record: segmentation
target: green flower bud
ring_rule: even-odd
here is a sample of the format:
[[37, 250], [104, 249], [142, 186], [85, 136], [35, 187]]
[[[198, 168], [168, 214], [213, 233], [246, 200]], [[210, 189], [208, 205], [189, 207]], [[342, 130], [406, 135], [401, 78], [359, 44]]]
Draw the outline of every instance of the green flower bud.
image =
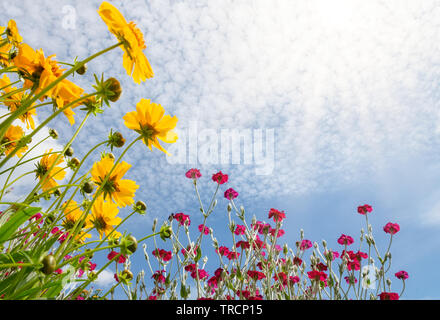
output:
[[112, 93], [107, 95], [108, 100], [115, 102], [120, 98], [122, 91], [122, 89], [119, 81], [115, 78], [111, 77], [112, 78], [107, 79], [104, 84], [108, 90], [112, 92]]
[[53, 255], [52, 254], [48, 254], [50, 255], [45, 256], [42, 261], [43, 266], [40, 270], [46, 275], [50, 275], [51, 274], [55, 271], [56, 265], [56, 261]]
[[54, 129], [49, 129], [49, 135], [54, 139], [58, 139], [59, 136], [57, 131]]
[[86, 73], [87, 69], [88, 69], [87, 64], [84, 64], [76, 70], [76, 73], [80, 75], [84, 75]]
[[71, 146], [69, 146], [64, 153], [65, 156], [69, 157], [73, 156], [74, 150]]

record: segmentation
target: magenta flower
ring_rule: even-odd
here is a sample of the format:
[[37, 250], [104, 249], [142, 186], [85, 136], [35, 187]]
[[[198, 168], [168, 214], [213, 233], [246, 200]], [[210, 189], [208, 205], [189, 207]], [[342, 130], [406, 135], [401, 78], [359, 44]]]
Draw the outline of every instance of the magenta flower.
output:
[[215, 174], [212, 176], [212, 180], [220, 185], [226, 183], [228, 180], [228, 176], [227, 174], [223, 174], [220, 170], [219, 172]]
[[386, 233], [388, 233], [392, 235], [396, 234], [399, 230], [400, 232], [400, 226], [396, 223], [392, 223], [390, 222], [386, 224], [383, 229]]
[[224, 196], [226, 199], [231, 200], [237, 198], [239, 194], [234, 189], [230, 188], [229, 189], [225, 191]]
[[229, 254], [229, 250], [228, 248], [224, 246], [220, 246], [217, 250], [216, 248], [216, 252], [223, 256], [227, 256]]
[[[118, 255], [119, 255], [119, 253], [115, 251], [112, 250], [108, 255], [108, 257], [107, 255], [108, 260], [112, 260], [114, 258]], [[124, 263], [126, 261], [126, 257], [123, 256], [125, 255], [120, 255], [118, 258], [118, 263]]]
[[395, 274], [396, 278], [403, 280], [405, 280], [409, 278], [409, 276], [407, 272], [402, 270], [403, 271], [400, 271], [396, 273]]
[[174, 214], [174, 219], [179, 222], [182, 227], [184, 225], [186, 221], [188, 221], [188, 225], [192, 224], [191, 223], [191, 221], [189, 215], [185, 215], [184, 213], [178, 213]]
[[193, 179], [197, 179], [201, 177], [202, 176], [199, 170], [194, 168], [193, 168], [189, 170], [185, 174], [187, 178]]
[[354, 241], [352, 237], [344, 234], [342, 234], [337, 241], [339, 244], [344, 245], [350, 245], [354, 243]]
[[300, 244], [300, 249], [302, 250], [306, 250], [312, 247], [312, 242], [309, 240], [302, 240]]
[[364, 215], [368, 213], [368, 212], [372, 212], [372, 207], [370, 205], [366, 204], [362, 205], [364, 206], [358, 206], [358, 213]]
[[152, 253], [156, 258], [162, 260], [166, 262], [171, 260], [172, 256], [172, 252], [171, 251], [167, 251], [163, 249], [154, 249]]
[[268, 218], [273, 218], [274, 223], [275, 222], [280, 222], [287, 217], [284, 212], [285, 211], [280, 211], [276, 209], [272, 208], [271, 208], [269, 212]]
[[235, 235], [243, 235], [245, 234], [245, 230], [246, 230], [245, 226], [241, 225], [237, 225], [235, 231], [234, 230]]
[[202, 232], [206, 235], [208, 235], [210, 232], [209, 228], [205, 226], [202, 224], [198, 226], [198, 230], [201, 232]]
[[383, 293], [379, 294], [380, 300], [399, 300], [399, 295], [397, 293], [387, 292], [381, 292]]

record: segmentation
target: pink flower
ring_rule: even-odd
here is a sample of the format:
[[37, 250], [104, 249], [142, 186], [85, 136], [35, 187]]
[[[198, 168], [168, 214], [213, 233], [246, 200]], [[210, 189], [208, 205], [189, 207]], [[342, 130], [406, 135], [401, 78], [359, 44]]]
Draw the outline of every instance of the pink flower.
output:
[[342, 234], [337, 241], [339, 244], [344, 245], [349, 245], [353, 244], [354, 241], [352, 237], [344, 234]]
[[230, 251], [227, 256], [228, 259], [231, 260], [237, 259], [239, 257], [240, 253], [232, 251]]
[[150, 295], [148, 298], [148, 300], [157, 300], [157, 296], [153, 295]]
[[238, 197], [239, 194], [234, 190], [234, 189], [230, 188], [229, 189], [225, 191], [224, 196], [226, 199], [231, 200], [232, 200]]
[[59, 268], [54, 271], [54, 272], [58, 274], [62, 274], [63, 270], [62, 272], [62, 269]]
[[250, 246], [249, 242], [245, 241], [239, 241], [236, 243], [236, 247], [238, 248], [242, 248], [240, 249], [245, 250], [250, 248]]
[[174, 219], [179, 222], [182, 227], [184, 225], [186, 221], [188, 221], [188, 225], [192, 224], [191, 223], [189, 215], [185, 215], [184, 213], [178, 213], [174, 214]]
[[114, 280], [115, 278], [116, 282], [119, 282], [119, 279], [116, 273], [114, 275]]
[[[114, 258], [118, 255], [119, 255], [119, 253], [115, 251], [112, 250], [108, 255], [108, 257], [107, 255], [108, 260], [112, 260]], [[125, 255], [120, 255], [117, 262], [120, 263], [124, 263], [126, 261], [126, 257], [123, 256]]]
[[209, 275], [206, 271], [202, 269], [198, 269], [198, 271], [197, 273], [196, 274], [196, 270], [194, 270], [191, 272], [191, 276], [194, 280], [195, 279], [197, 278], [197, 275], [198, 272], [198, 274], [199, 279], [203, 280], [204, 279], [209, 277]]
[[396, 273], [395, 274], [396, 278], [403, 280], [405, 280], [409, 278], [409, 276], [407, 272], [402, 270], [403, 271], [400, 271]]
[[199, 170], [194, 168], [193, 168], [189, 170], [185, 174], [187, 178], [193, 179], [197, 179], [201, 177], [202, 176]]
[[290, 279], [289, 277], [290, 284], [294, 284], [299, 282], [300, 280], [301, 279], [297, 276], [290, 276]]
[[[277, 234], [276, 235], [277, 239], [278, 238], [284, 235], [285, 233], [286, 232], [282, 229], [279, 229]], [[271, 235], [274, 236], [275, 236], [276, 229], [271, 229], [270, 232]]]
[[312, 242], [309, 240], [302, 240], [300, 244], [300, 249], [302, 250], [306, 250], [312, 247]]
[[370, 205], [366, 204], [362, 205], [364, 206], [358, 206], [358, 213], [363, 215], [367, 214], [367, 213], [372, 211], [372, 207]]
[[400, 231], [400, 226], [396, 223], [392, 223], [390, 222], [386, 224], [383, 229], [385, 232], [390, 234], [393, 235], [399, 231]]
[[235, 235], [243, 235], [245, 234], [245, 230], [246, 230], [245, 226], [241, 225], [237, 225], [235, 231], [234, 230]]
[[34, 218], [36, 221], [40, 221], [37, 223], [41, 224], [43, 222], [41, 213], [38, 213], [34, 214], [30, 219], [29, 217], [29, 221], [32, 221]]
[[249, 277], [256, 281], [266, 278], [265, 274], [261, 272], [254, 270], [256, 271], [251, 271], [250, 269], [247, 273]]
[[307, 272], [309, 279], [317, 281], [322, 281], [326, 285], [327, 278], [327, 274], [323, 272], [315, 270], [314, 270]]
[[229, 254], [229, 250], [228, 248], [224, 246], [220, 246], [216, 251], [218, 253], [223, 256], [227, 256]]
[[287, 217], [284, 212], [285, 211], [280, 211], [276, 209], [272, 208], [271, 208], [269, 212], [268, 218], [273, 218], [274, 223], [275, 222], [280, 222]]
[[152, 276], [153, 279], [157, 282], [161, 283], [165, 283], [166, 279], [164, 275], [162, 274], [166, 271], [164, 270], [159, 270], [161, 271], [156, 271]]
[[223, 174], [220, 170], [219, 172], [215, 174], [212, 176], [212, 180], [220, 185], [226, 183], [228, 180], [228, 176], [227, 174]]
[[156, 249], [151, 253], [158, 259], [160, 259], [166, 262], [170, 260], [171, 260], [172, 256], [172, 252], [171, 251], [167, 251], [163, 249]]
[[399, 300], [399, 295], [397, 293], [387, 292], [381, 292], [383, 293], [379, 294], [380, 300]]
[[208, 235], [210, 233], [210, 229], [202, 224], [198, 226], [198, 230], [201, 232], [202, 232], [206, 235]]

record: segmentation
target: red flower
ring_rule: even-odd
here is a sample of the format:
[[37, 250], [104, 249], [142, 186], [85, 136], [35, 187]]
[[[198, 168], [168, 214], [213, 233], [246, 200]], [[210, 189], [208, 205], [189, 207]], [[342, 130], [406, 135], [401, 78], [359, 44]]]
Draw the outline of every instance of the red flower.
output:
[[249, 242], [245, 241], [239, 241], [236, 243], [236, 247], [238, 248], [242, 248], [240, 249], [245, 250], [250, 248], [250, 246]]
[[182, 226], [184, 225], [186, 221], [188, 221], [188, 225], [192, 224], [191, 223], [191, 221], [189, 215], [185, 215], [184, 213], [177, 213], [175, 214], [174, 215], [174, 219], [179, 222]]
[[344, 279], [345, 279], [347, 284], [355, 284], [357, 283], [357, 279], [355, 277], [345, 276]]
[[309, 279], [316, 281], [320, 281], [324, 282], [325, 285], [327, 285], [327, 274], [323, 272], [315, 270], [313, 270], [308, 272], [307, 272]]
[[227, 174], [223, 174], [220, 170], [219, 172], [213, 175], [212, 178], [213, 181], [219, 184], [223, 184], [227, 182], [228, 180], [228, 176]]
[[230, 188], [229, 189], [225, 191], [224, 196], [226, 199], [231, 200], [232, 200], [238, 197], [239, 194], [234, 189]]
[[396, 223], [392, 223], [390, 222], [386, 224], [383, 229], [385, 232], [390, 234], [393, 235], [399, 231], [400, 231], [400, 226]]
[[400, 271], [396, 273], [395, 274], [395, 275], [398, 279], [405, 280], [409, 278], [409, 276], [407, 272], [402, 270], [403, 271]]
[[[119, 255], [119, 253], [115, 251], [112, 250], [108, 255], [107, 257], [109, 261], [110, 260], [111, 260], [118, 255]], [[124, 263], [126, 261], [126, 257], [124, 255], [120, 255], [118, 258], [118, 263]]]
[[203, 234], [208, 235], [210, 233], [210, 229], [202, 224], [198, 226], [199, 231], [205, 233]]
[[191, 272], [195, 271], [196, 267], [195, 264], [191, 264], [184, 267], [185, 271]]
[[280, 222], [287, 217], [284, 212], [285, 211], [278, 211], [277, 209], [271, 208], [269, 212], [268, 218], [273, 218], [274, 223], [275, 222]]
[[387, 292], [381, 292], [383, 293], [379, 294], [380, 300], [399, 300], [399, 295], [397, 293]]
[[344, 234], [342, 234], [337, 241], [339, 244], [344, 245], [350, 245], [354, 243], [354, 241], [352, 237]]
[[327, 271], [327, 269], [328, 269], [326, 265], [321, 262], [317, 264], [316, 267], [319, 271]]
[[235, 231], [233, 232], [237, 235], [243, 235], [245, 234], [245, 230], [246, 230], [245, 226], [241, 225], [237, 225]]
[[152, 276], [153, 279], [157, 282], [161, 283], [165, 283], [166, 279], [164, 275], [162, 274], [166, 271], [164, 270], [159, 270], [161, 271], [156, 271]]
[[303, 263], [302, 259], [301, 259], [298, 257], [294, 257], [293, 262], [293, 264], [299, 266]]
[[230, 251], [227, 256], [228, 259], [230, 260], [237, 259], [239, 257], [240, 253], [232, 251]]
[[194, 168], [193, 168], [189, 170], [185, 174], [187, 178], [193, 179], [197, 179], [201, 177], [202, 176], [199, 170]]
[[[277, 235], [276, 234], [277, 238], [278, 238], [284, 235], [285, 233], [286, 232], [282, 229], [279, 229]], [[276, 229], [271, 229], [270, 232], [271, 235], [274, 236], [275, 236]]]
[[[198, 273], [199, 279], [204, 279], [209, 277], [209, 275], [206, 271], [202, 269], [198, 269]], [[195, 279], [197, 278], [197, 275], [196, 270], [193, 270], [191, 273], [191, 277]]]
[[266, 278], [265, 274], [263, 273], [262, 272], [249, 270], [247, 273], [249, 277], [256, 281], [259, 280]]
[[216, 248], [216, 252], [223, 256], [227, 256], [229, 254], [229, 250], [228, 248], [224, 246], [220, 246], [217, 250]]
[[161, 259], [166, 262], [172, 259], [172, 253], [163, 249], [155, 249], [152, 253], [157, 259]]
[[309, 240], [302, 240], [300, 244], [300, 249], [302, 250], [306, 250], [312, 247], [313, 246], [311, 241]]
[[148, 297], [148, 300], [157, 300], [157, 296], [153, 295], [152, 295]]
[[364, 206], [358, 206], [358, 213], [362, 214], [363, 215], [367, 214], [367, 213], [372, 211], [372, 207], [370, 205], [366, 204], [362, 205]]

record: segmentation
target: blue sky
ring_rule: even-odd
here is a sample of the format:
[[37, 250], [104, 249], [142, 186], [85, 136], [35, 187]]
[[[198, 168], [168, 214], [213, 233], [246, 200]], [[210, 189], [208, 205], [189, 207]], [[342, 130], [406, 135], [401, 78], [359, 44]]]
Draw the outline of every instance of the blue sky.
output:
[[[313, 1], [150, 1], [110, 1], [130, 20], [135, 21], [144, 34], [147, 46], [145, 52], [155, 73], [154, 77], [138, 87], [122, 69], [122, 51], [116, 50], [91, 62], [87, 76], [75, 76], [75, 81], [89, 91], [93, 73], [118, 77], [123, 87], [123, 97], [95, 120], [88, 122], [74, 144], [75, 152], [82, 156], [92, 146], [106, 138], [110, 128], [121, 131], [129, 142], [135, 135], [123, 126], [122, 116], [133, 109], [142, 97], [162, 104], [167, 112], [178, 117], [179, 134], [187, 139], [192, 122], [197, 124], [199, 150], [214, 145], [222, 130], [274, 130], [274, 169], [266, 175], [257, 175], [255, 159], [244, 164], [244, 154], [238, 164], [210, 161], [202, 154], [181, 163], [171, 163], [157, 150], [150, 152], [141, 144], [134, 147], [126, 161], [133, 165], [127, 176], [141, 186], [135, 197], [148, 203], [149, 215], [133, 219], [127, 226], [136, 236], [150, 232], [153, 217], [164, 219], [172, 212], [184, 212], [192, 216], [194, 226], [201, 220], [191, 186], [183, 174], [191, 167], [201, 168], [203, 176], [201, 183], [207, 194], [215, 187], [209, 177], [220, 169], [230, 175], [228, 186], [240, 192], [239, 201], [250, 215], [266, 221], [270, 207], [286, 210], [285, 241], [294, 245], [301, 227], [312, 242], [325, 239], [335, 247], [340, 233], [351, 234], [356, 240], [364, 221], [356, 212], [357, 205], [368, 203], [374, 208], [370, 221], [377, 236], [385, 247], [386, 239], [381, 228], [388, 222], [397, 222], [402, 226], [394, 242], [392, 271], [406, 270], [410, 273], [405, 296], [412, 299], [440, 299], [439, 291], [428, 270], [439, 263], [440, 193], [439, 139], [440, 17], [440, 1], [359, 1], [355, 0]], [[81, 59], [116, 42], [97, 13], [100, 1], [59, 1], [55, 7], [52, 1], [0, 2], [0, 20], [4, 26], [10, 18], [14, 18], [25, 41], [34, 48], [43, 48], [46, 54], [56, 54], [58, 60], [70, 62], [77, 56]], [[75, 129], [61, 118], [50, 125], [61, 133], [60, 143], [66, 142]], [[222, 200], [210, 224], [215, 230], [224, 228], [226, 202]], [[182, 140], [169, 150], [189, 150]], [[11, 197], [26, 191], [24, 180]], [[49, 114], [50, 110], [39, 112], [40, 119]], [[147, 268], [139, 257], [139, 268]]]

